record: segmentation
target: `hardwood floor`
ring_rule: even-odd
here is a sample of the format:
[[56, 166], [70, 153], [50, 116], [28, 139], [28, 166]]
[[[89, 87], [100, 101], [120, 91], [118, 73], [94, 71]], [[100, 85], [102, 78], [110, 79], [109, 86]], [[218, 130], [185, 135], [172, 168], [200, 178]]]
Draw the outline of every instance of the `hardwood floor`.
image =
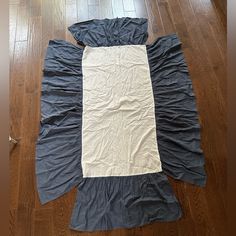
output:
[[[224, 14], [219, 11], [213, 1], [207, 0], [10, 0], [10, 128], [11, 136], [20, 141], [11, 152], [10, 159], [11, 194], [10, 199], [10, 235], [29, 236], [89, 235], [120, 236], [171, 236], [208, 235], [213, 236], [226, 235], [226, 107], [226, 22]], [[121, 229], [108, 232], [82, 233], [69, 230], [68, 226], [75, 198], [75, 190], [54, 201], [42, 206], [40, 205], [36, 189], [35, 178], [35, 144], [38, 134], [40, 115], [40, 90], [42, 75], [42, 66], [45, 50], [49, 40], [54, 38], [65, 39], [73, 43], [76, 43], [67, 30], [68, 26], [76, 22], [96, 18], [110, 18], [123, 16], [138, 17], [149, 17], [149, 44], [157, 37], [170, 33], [177, 32], [183, 44], [184, 53], [188, 64], [196, 98], [202, 127], [202, 147], [205, 154], [208, 179], [206, 187], [202, 188], [197, 187], [170, 179], [176, 195], [182, 206], [184, 215], [180, 221], [169, 223], [154, 223], [146, 226], [133, 229]]]

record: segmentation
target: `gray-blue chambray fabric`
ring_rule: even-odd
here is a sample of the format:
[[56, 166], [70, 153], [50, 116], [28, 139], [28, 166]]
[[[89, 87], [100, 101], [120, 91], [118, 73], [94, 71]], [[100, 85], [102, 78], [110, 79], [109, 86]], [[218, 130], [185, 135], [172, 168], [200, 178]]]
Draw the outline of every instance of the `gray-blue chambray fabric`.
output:
[[[46, 54], [44, 66], [44, 78], [42, 83], [40, 132], [36, 149], [36, 165], [37, 185], [41, 203], [45, 203], [57, 198], [76, 186], [79, 189], [71, 220], [71, 229], [88, 231], [140, 226], [155, 221], [170, 221], [178, 219], [181, 215], [181, 210], [165, 174], [177, 179], [198, 185], [204, 186], [206, 179], [203, 154], [200, 145], [200, 129], [192, 85], [181, 48], [181, 44], [177, 36], [173, 34], [158, 38], [154, 43], [146, 46], [150, 69], [155, 105], [155, 111], [157, 130], [157, 139], [163, 171], [158, 173], [133, 176], [111, 177], [83, 178], [81, 164], [81, 136], [83, 100], [82, 69], [82, 64], [83, 49], [63, 40], [50, 40]], [[124, 18], [93, 20], [72, 25], [69, 29], [79, 44], [95, 47], [100, 46], [109, 46], [135, 44], [144, 44], [147, 39], [147, 19], [141, 18]]]
[[73, 210], [70, 227], [75, 230], [87, 231], [104, 230], [110, 230], [116, 228], [129, 228], [144, 225], [156, 221], [173, 221], [179, 219], [182, 214], [180, 206], [174, 194], [166, 176], [162, 171], [158, 173], [139, 175], [135, 176], [113, 177], [108, 177], [86, 178], [84, 180], [78, 187], [76, 203]]
[[98, 20], [96, 19], [88, 21], [77, 23], [73, 25], [68, 28], [78, 43], [84, 45], [93, 47], [106, 46], [131, 45], [141, 45], [145, 43], [148, 37], [147, 27], [148, 29], [147, 19], [143, 18], [134, 18], [124, 17], [122, 18], [108, 19]]

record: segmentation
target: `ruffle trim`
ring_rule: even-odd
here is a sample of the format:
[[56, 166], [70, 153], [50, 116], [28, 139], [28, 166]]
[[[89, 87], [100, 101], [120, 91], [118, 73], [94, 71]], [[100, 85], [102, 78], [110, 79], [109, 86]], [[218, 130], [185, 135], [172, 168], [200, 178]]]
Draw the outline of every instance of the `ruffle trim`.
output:
[[79, 185], [77, 197], [72, 215], [71, 224], [71, 229], [83, 231], [108, 230], [119, 228], [128, 228], [140, 226], [156, 221], [173, 221], [179, 219], [182, 214], [181, 209], [166, 176], [161, 172], [158, 173], [133, 176], [119, 177], [87, 178]]
[[200, 128], [193, 89], [191, 80], [190, 80], [187, 66], [185, 62], [183, 53], [181, 49], [181, 43], [176, 34], [159, 37], [153, 44], [147, 46], [147, 52], [149, 63], [155, 103], [155, 109], [157, 132], [157, 139], [163, 171], [168, 175], [176, 179], [184, 181], [201, 186], [204, 186], [206, 182], [206, 176], [204, 168], [204, 157], [201, 149], [200, 136]]
[[47, 50], [44, 65], [44, 78], [42, 82], [41, 101], [41, 113], [40, 132], [36, 148], [36, 167], [37, 185], [41, 203], [45, 203], [54, 199], [64, 194], [77, 185], [82, 181], [81, 154], [81, 138], [82, 112], [82, 70], [81, 66], [83, 50], [69, 43], [62, 40], [51, 40]]
[[96, 19], [88, 21], [77, 23], [67, 28], [72, 34], [76, 41], [80, 44], [86, 46], [96, 47], [103, 46], [129, 45], [136, 45], [145, 43], [148, 37], [147, 28], [148, 26], [147, 19], [143, 18], [134, 18], [125, 17], [121, 18], [109, 19], [100, 20]]

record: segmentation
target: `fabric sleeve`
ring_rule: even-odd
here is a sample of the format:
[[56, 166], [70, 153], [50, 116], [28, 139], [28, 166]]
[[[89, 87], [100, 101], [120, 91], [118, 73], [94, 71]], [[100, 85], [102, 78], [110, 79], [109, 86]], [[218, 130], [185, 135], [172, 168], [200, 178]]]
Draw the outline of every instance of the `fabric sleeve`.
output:
[[40, 133], [37, 141], [36, 150], [36, 171], [38, 190], [41, 203], [45, 203], [58, 197], [67, 192], [81, 181], [82, 177], [82, 172], [80, 160], [81, 156], [81, 133], [82, 111], [82, 80], [81, 63], [83, 50], [73, 45], [62, 40], [51, 40], [47, 49], [44, 66], [41, 96], [41, 112]]
[[108, 19], [100, 20], [94, 19], [96, 20], [91, 20], [74, 24], [68, 28], [71, 33], [75, 39], [79, 44], [93, 47], [104, 46], [127, 45], [134, 45], [143, 44], [146, 42], [148, 35], [147, 30], [148, 24], [147, 19], [143, 18], [134, 18], [124, 17], [122, 18]]
[[200, 146], [200, 126], [198, 121], [198, 117], [192, 85], [181, 48], [181, 44], [177, 36], [174, 34], [159, 38], [152, 44], [147, 46], [147, 50], [154, 96], [158, 146], [163, 170], [166, 174], [176, 179], [184, 181], [201, 186], [205, 186], [206, 178], [204, 167], [204, 160], [203, 153]]

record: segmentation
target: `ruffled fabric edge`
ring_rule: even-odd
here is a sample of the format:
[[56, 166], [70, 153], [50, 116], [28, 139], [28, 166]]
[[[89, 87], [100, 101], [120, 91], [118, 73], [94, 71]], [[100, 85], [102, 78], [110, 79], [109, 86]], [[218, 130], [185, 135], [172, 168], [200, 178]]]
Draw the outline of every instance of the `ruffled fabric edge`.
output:
[[198, 114], [196, 107], [195, 96], [193, 92], [192, 84], [181, 47], [181, 43], [176, 34], [172, 34], [158, 38], [150, 45], [146, 45], [150, 69], [155, 105], [155, 111], [157, 131], [157, 139], [163, 171], [168, 175], [176, 179], [184, 181], [201, 186], [204, 186], [206, 182], [206, 176], [204, 168], [204, 156], [201, 148], [200, 129]]
[[105, 19], [101, 20], [97, 19], [81, 22], [71, 25], [68, 29], [72, 34], [78, 44], [85, 46], [89, 46], [93, 47], [104, 46], [129, 45], [144, 44], [148, 37], [147, 26], [148, 28], [148, 22], [146, 18], [139, 18], [121, 17], [123, 18]]
[[43, 77], [41, 93], [41, 114], [40, 131], [36, 146], [36, 173], [37, 185], [40, 201], [43, 204], [57, 198], [70, 190], [82, 181], [81, 154], [81, 138], [82, 112], [82, 70], [81, 66], [83, 50], [76, 46], [63, 40], [50, 40], [46, 54], [44, 64]]
[[84, 231], [88, 231], [109, 230], [119, 228], [130, 228], [144, 225], [156, 221], [173, 221], [179, 219], [182, 214], [180, 206], [176, 198], [175, 197], [167, 178], [163, 172], [158, 173], [133, 176], [115, 177], [85, 178], [83, 182], [78, 187], [77, 198], [72, 215], [70, 228], [75, 230]]

